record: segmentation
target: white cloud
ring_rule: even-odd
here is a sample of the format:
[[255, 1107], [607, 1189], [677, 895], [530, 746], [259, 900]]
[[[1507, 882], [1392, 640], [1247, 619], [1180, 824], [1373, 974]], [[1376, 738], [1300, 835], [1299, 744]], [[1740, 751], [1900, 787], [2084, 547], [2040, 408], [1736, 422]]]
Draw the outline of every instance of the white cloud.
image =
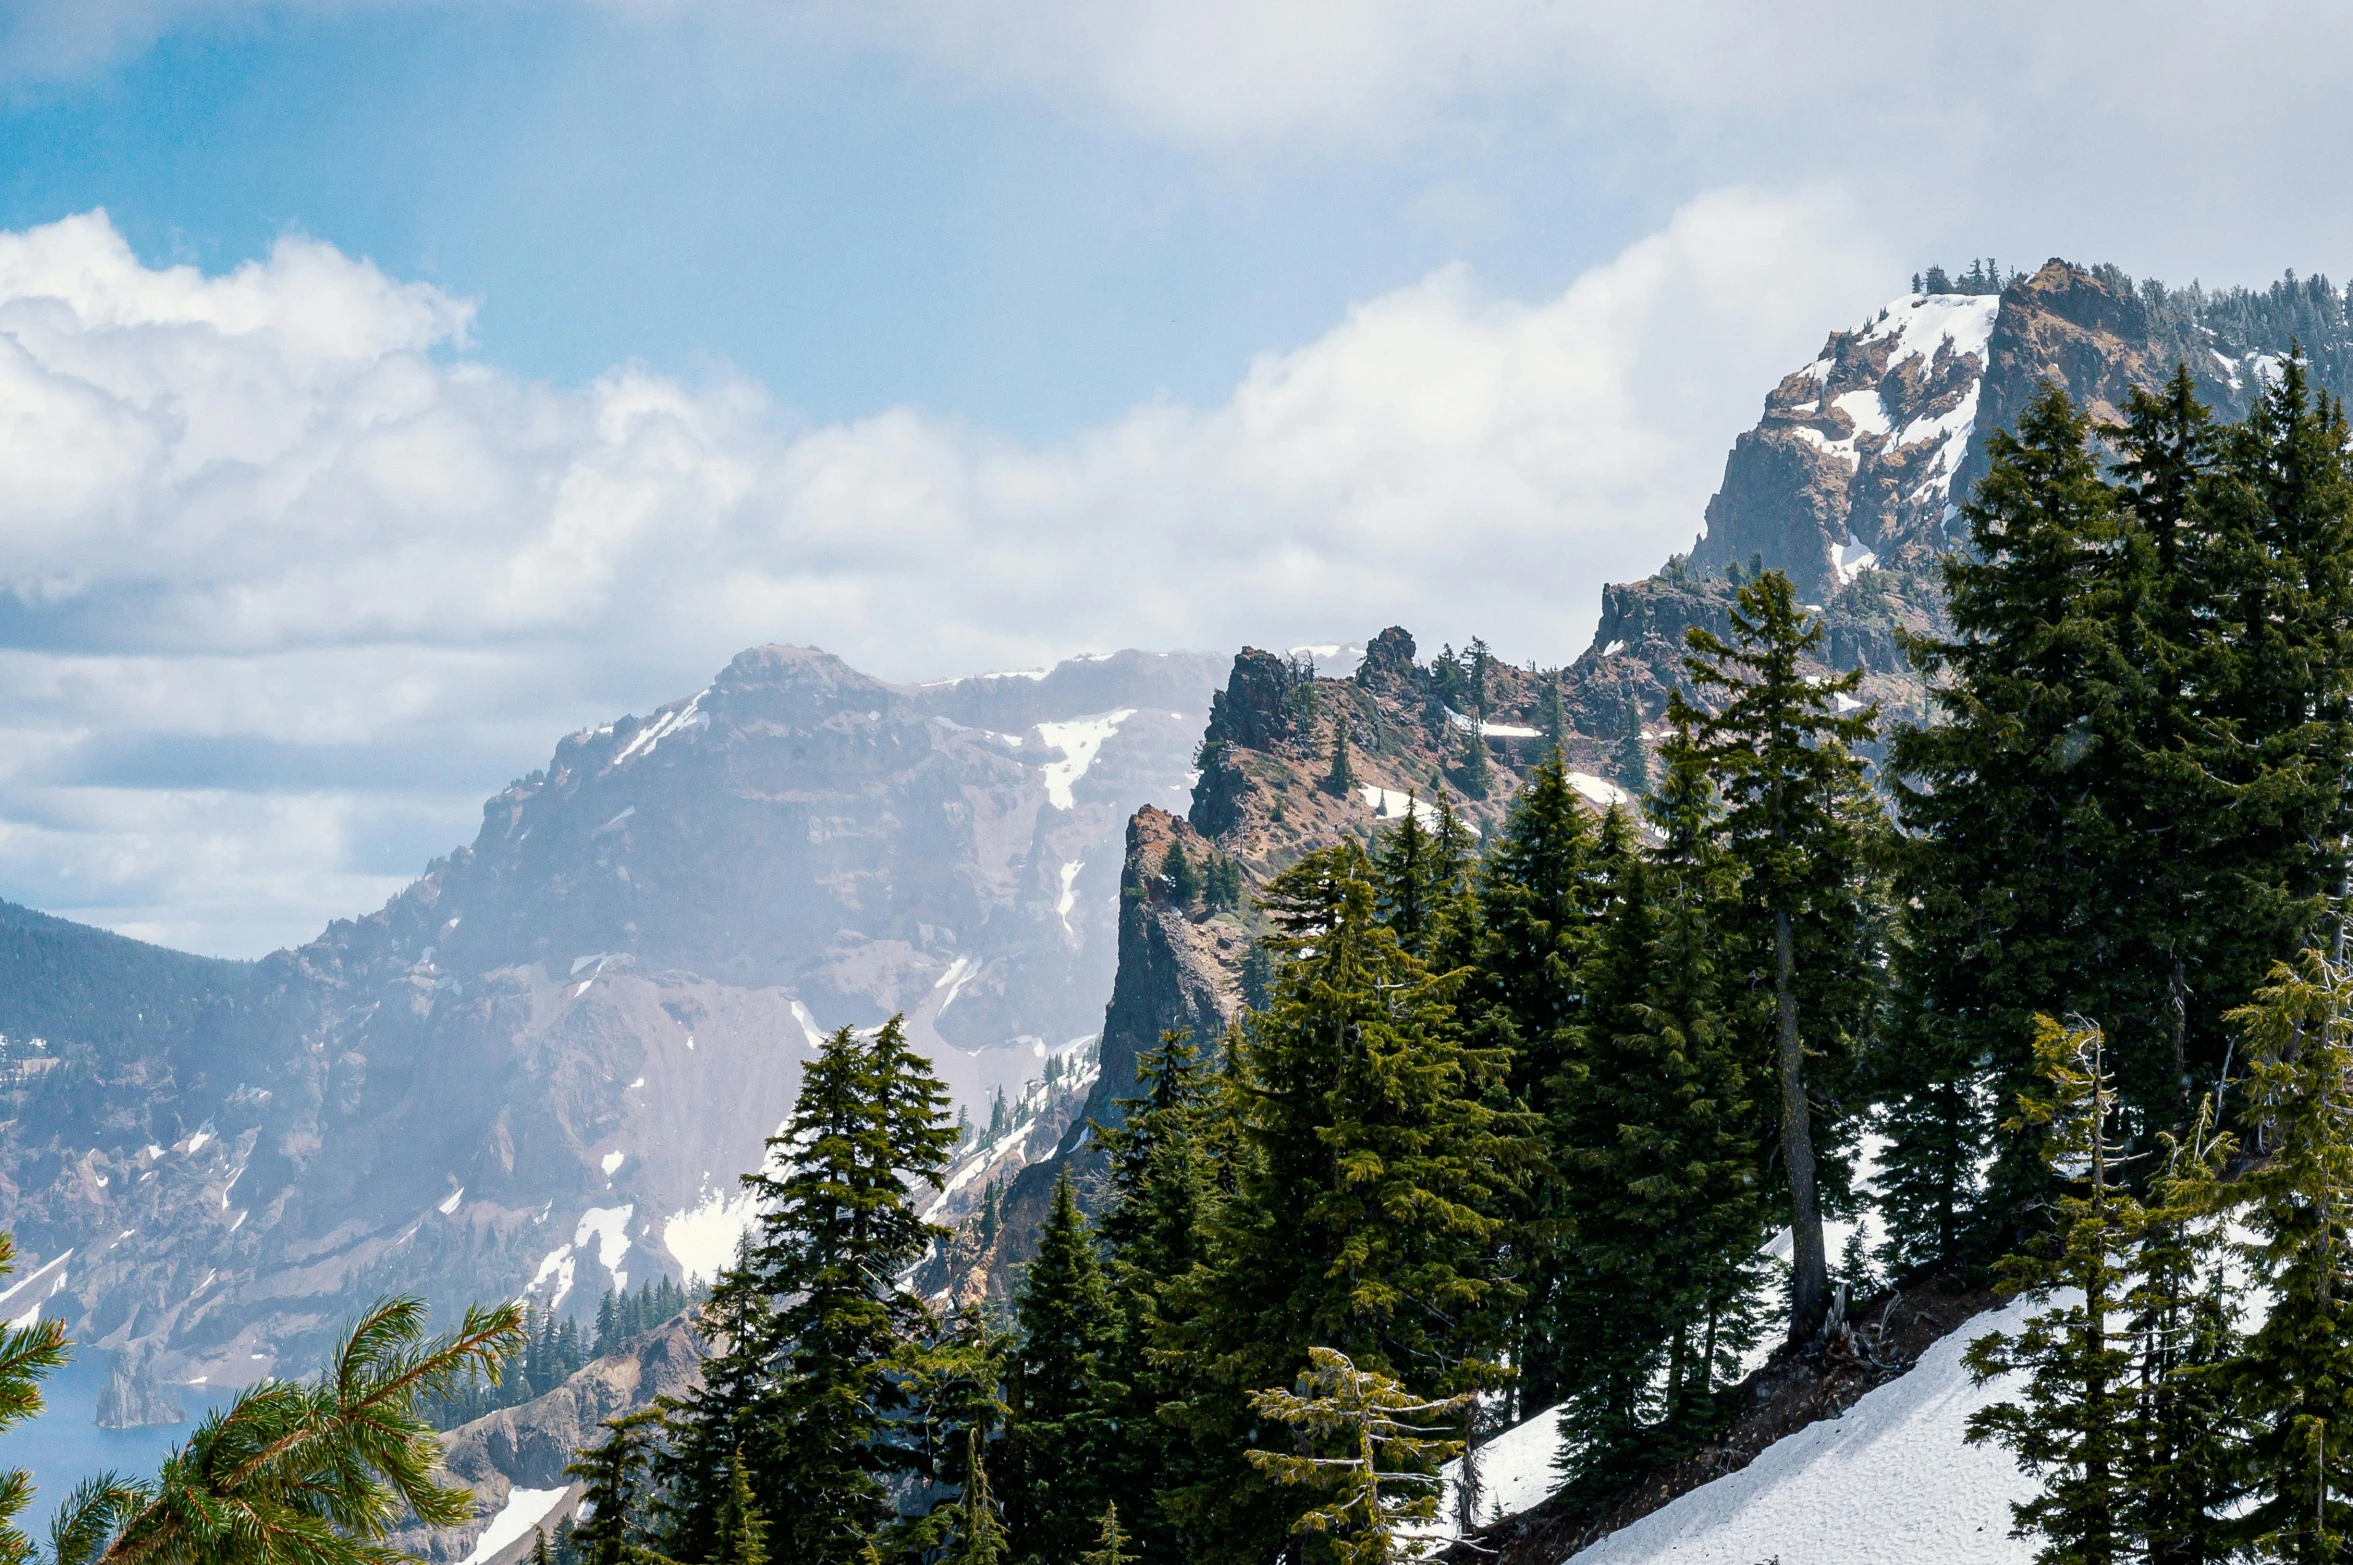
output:
[[1482, 634], [1514, 655], [1567, 658], [1589, 633], [1602, 581], [1644, 574], [1691, 537], [1731, 435], [1752, 420], [1764, 388], [1874, 300], [1886, 267], [1852, 214], [1827, 197], [1730, 191], [1704, 197], [1549, 301], [1496, 299], [1459, 267], [1360, 305], [1316, 342], [1261, 356], [1219, 406], [1155, 402], [1064, 442], [1033, 448], [903, 409], [844, 426], [804, 427], [741, 378], [690, 385], [624, 367], [578, 390], [525, 384], [465, 355], [469, 306], [298, 237], [223, 278], [141, 264], [101, 213], [0, 239], [0, 623], [0, 726], [14, 736], [0, 774], [0, 884], [217, 949], [290, 938], [377, 896], [413, 864], [369, 862], [366, 844], [401, 826], [445, 847], [465, 835], [479, 798], [583, 720], [682, 694], [743, 645], [813, 641], [889, 678], [1033, 665], [1087, 647], [1294, 645], [1404, 623], [1430, 640]]

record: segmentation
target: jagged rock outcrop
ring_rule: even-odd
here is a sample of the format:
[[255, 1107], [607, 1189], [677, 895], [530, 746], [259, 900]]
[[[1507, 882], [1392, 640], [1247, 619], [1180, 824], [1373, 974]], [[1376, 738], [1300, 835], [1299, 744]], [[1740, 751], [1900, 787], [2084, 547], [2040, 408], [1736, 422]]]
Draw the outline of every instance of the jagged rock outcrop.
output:
[[[1021, 1085], [1097, 1031], [1115, 968], [1125, 821], [1140, 804], [1182, 802], [1221, 658], [1123, 653], [1041, 672], [904, 688], [875, 680], [814, 649], [778, 646], [746, 651], [694, 696], [562, 739], [547, 766], [489, 800], [480, 833], [379, 911], [256, 964], [204, 964], [69, 926], [32, 928], [29, 963], [58, 943], [92, 945], [127, 977], [117, 995], [0, 993], [0, 1034], [51, 1026], [38, 1071], [11, 1063], [0, 1088], [0, 1207], [31, 1276], [45, 1267], [46, 1307], [88, 1346], [151, 1349], [162, 1381], [234, 1385], [271, 1371], [306, 1372], [341, 1321], [379, 1292], [418, 1290], [445, 1319], [474, 1299], [525, 1296], [543, 1308], [592, 1311], [605, 1286], [720, 1267], [751, 1210], [737, 1183], [790, 1110], [801, 1067], [823, 1030], [906, 1012], [911, 1033], [969, 1105]], [[150, 1000], [169, 1012], [168, 1028], [132, 1025]]]
[[107, 1381], [98, 1398], [95, 1419], [100, 1428], [115, 1430], [185, 1423], [187, 1418], [178, 1395], [160, 1381], [148, 1354], [136, 1348], [120, 1351], [110, 1356]]

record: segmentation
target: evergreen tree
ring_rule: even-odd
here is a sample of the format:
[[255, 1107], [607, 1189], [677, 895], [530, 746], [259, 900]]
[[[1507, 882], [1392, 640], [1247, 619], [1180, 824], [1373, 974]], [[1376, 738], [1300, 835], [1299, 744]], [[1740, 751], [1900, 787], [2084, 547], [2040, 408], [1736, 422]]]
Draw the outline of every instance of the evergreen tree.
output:
[[1375, 853], [1378, 915], [1408, 953], [1427, 960], [1437, 931], [1442, 891], [1437, 882], [1438, 868], [1431, 836], [1419, 819], [1421, 805], [1409, 792], [1407, 813], [1380, 834]]
[[[2119, 967], [2107, 865], [2117, 857], [2116, 824], [2095, 793], [2108, 758], [2127, 748], [2128, 666], [2117, 644], [2113, 602], [2122, 555], [2119, 505], [2088, 450], [2089, 422], [2058, 390], [2046, 387], [2008, 431], [1989, 437], [1990, 469], [1963, 510], [1972, 546], [1942, 564], [1954, 640], [1910, 643], [1941, 715], [1935, 726], [1899, 730], [1892, 745], [1895, 792], [1912, 847], [1903, 860], [1903, 900], [1912, 911], [1902, 955], [1906, 1054], [1890, 1063], [1893, 1143], [1883, 1161], [1894, 1181], [1889, 1221], [1919, 1259], [1927, 1233], [1945, 1254], [1962, 1219], [1948, 1203], [1973, 1183], [1976, 1152], [1994, 1129], [1979, 1117], [2032, 1088], [2035, 1011], [2100, 1017], [2128, 1038], [2138, 1032], [2103, 986]], [[2001, 1141], [1989, 1201], [1998, 1244], [2010, 1249], [2029, 1235], [2049, 1182], [2036, 1124], [2012, 1118], [2019, 1131]], [[1981, 1060], [1991, 1067], [1983, 1087], [1974, 1077]]]
[[563, 1475], [582, 1479], [586, 1521], [575, 1526], [569, 1542], [583, 1565], [639, 1565], [646, 1557], [641, 1503], [651, 1430], [661, 1416], [659, 1410], [651, 1409], [603, 1420], [606, 1438], [595, 1447], [582, 1450]]
[[1081, 1556], [1079, 1565], [1135, 1565], [1140, 1557], [1128, 1551], [1129, 1539], [1120, 1527], [1116, 1504], [1108, 1504], [1100, 1520], [1096, 1547]]
[[1157, 1496], [1162, 1489], [1183, 1489], [1199, 1473], [1193, 1452], [1159, 1416], [1160, 1408], [1181, 1403], [1201, 1383], [1198, 1366], [1181, 1355], [1156, 1351], [1173, 1334], [1169, 1296], [1201, 1264], [1212, 1211], [1221, 1194], [1211, 1130], [1213, 1083], [1184, 1034], [1171, 1032], [1138, 1061], [1139, 1097], [1118, 1099], [1119, 1124], [1098, 1128], [1110, 1171], [1101, 1231], [1111, 1250], [1109, 1280], [1120, 1317], [1104, 1383], [1114, 1398], [1113, 1435], [1097, 1459], [1114, 1497], [1126, 1500], [1140, 1541], [1154, 1558], [1175, 1558], [1181, 1549]]
[[718, 1549], [711, 1557], [711, 1565], [767, 1565], [766, 1524], [760, 1512], [739, 1450], [729, 1456], [727, 1489], [717, 1520]]
[[[2130, 1550], [2126, 1520], [2132, 1464], [2129, 1339], [2112, 1330], [2146, 1213], [2119, 1180], [2118, 1097], [2099, 1028], [2087, 1023], [2068, 1028], [2042, 1018], [2035, 1049], [2050, 1086], [2048, 1095], [2021, 1098], [2020, 1117], [2039, 1126], [2054, 1170], [2082, 1190], [2057, 1200], [2055, 1233], [2001, 1265], [2005, 1289], [2024, 1292], [2045, 1305], [2015, 1337], [1991, 1332], [1971, 1343], [1966, 1361], [1978, 1384], [2011, 1371], [2027, 1376], [2021, 1402], [1999, 1402], [1970, 1415], [1967, 1437], [1973, 1442], [1998, 1441], [2014, 1451], [2023, 1470], [2043, 1476], [2043, 1491], [2029, 1502], [2013, 1503], [2016, 1536], [2041, 1535], [2037, 1559], [2045, 1565], [2112, 1565]], [[2077, 1291], [2069, 1302], [2052, 1302], [2060, 1288]]]
[[2353, 995], [2353, 972], [2314, 950], [2295, 969], [2280, 964], [2250, 1005], [2235, 1013], [2254, 1050], [2249, 1112], [2264, 1129], [2269, 1155], [2239, 1180], [2242, 1220], [2255, 1238], [2246, 1248], [2255, 1282], [2271, 1294], [2271, 1309], [2230, 1370], [2231, 1405], [2248, 1428], [2243, 1474], [2249, 1502], [2230, 1522], [2226, 1540], [2258, 1559], [2310, 1563], [2337, 1558], [2353, 1520], [2353, 1333], [2346, 1304], [2353, 1296]]
[[[1592, 866], [1595, 832], [1557, 751], [1543, 760], [1516, 799], [1504, 829], [1478, 868], [1476, 972], [1466, 1004], [1472, 1037], [1508, 1060], [1510, 1097], [1529, 1112], [1554, 1118], [1562, 1095], [1576, 1092], [1582, 1067], [1575, 1050], [1579, 969], [1592, 936], [1598, 895]], [[1526, 1300], [1517, 1349], [1517, 1393], [1530, 1411], [1560, 1400], [1567, 1346], [1561, 1339], [1568, 1238], [1576, 1204], [1558, 1164], [1530, 1184], [1515, 1213], [1514, 1247]]]
[[1651, 764], [1644, 740], [1640, 706], [1630, 697], [1625, 704], [1615, 762], [1618, 784], [1638, 799], [1648, 796], [1651, 783]]
[[1057, 1179], [1046, 1220], [1039, 1230], [1037, 1258], [1028, 1267], [1016, 1304], [1017, 1342], [1009, 1391], [1008, 1447], [1015, 1477], [1008, 1490], [1008, 1521], [1025, 1559], [1045, 1565], [1074, 1565], [1092, 1537], [1106, 1499], [1104, 1457], [1120, 1389], [1107, 1382], [1119, 1321], [1097, 1252], [1066, 1172]]
[[1369, 861], [1353, 842], [1308, 855], [1270, 884], [1264, 901], [1284, 954], [1272, 1006], [1226, 1046], [1236, 1141], [1230, 1198], [1215, 1205], [1208, 1258], [1172, 1288], [1160, 1352], [1191, 1356], [1207, 1373], [1174, 1415], [1210, 1461], [1199, 1479], [1167, 1502], [1211, 1557], [1242, 1558], [1278, 1544], [1286, 1526], [1282, 1499], [1239, 1462], [1252, 1418], [1249, 1391], [1288, 1378], [1309, 1345], [1335, 1345], [1372, 1370], [1409, 1372], [1443, 1390], [1495, 1382], [1515, 1289], [1497, 1265], [1502, 1212], [1521, 1164], [1517, 1119], [1485, 1101], [1503, 1075], [1500, 1055], [1464, 1046], [1454, 1026], [1445, 980], [1432, 978], [1375, 918]]
[[1355, 783], [1350, 754], [1348, 717], [1343, 711], [1335, 717], [1329, 768], [1320, 785], [1324, 792], [1346, 799], [1353, 791]]
[[1543, 678], [1537, 724], [1545, 751], [1564, 750], [1571, 728], [1560, 685], [1560, 671], [1556, 669]]
[[[37, 1319], [0, 1330], [0, 1430], [38, 1416], [44, 1408], [39, 1385], [46, 1376], [67, 1361], [69, 1354], [62, 1320]], [[31, 1476], [19, 1468], [0, 1473], [0, 1565], [19, 1565], [32, 1559], [32, 1543], [14, 1524], [32, 1498]], [[0, 1278], [15, 1270], [13, 1235], [0, 1231]]]
[[923, 1462], [892, 1435], [911, 1410], [905, 1352], [936, 1333], [928, 1307], [899, 1280], [944, 1232], [919, 1217], [909, 1187], [937, 1181], [954, 1148], [944, 1089], [895, 1016], [866, 1040], [846, 1026], [829, 1037], [806, 1069], [791, 1121], [769, 1144], [770, 1159], [744, 1181], [759, 1202], [760, 1227], [712, 1301], [717, 1319], [741, 1332], [705, 1365], [705, 1385], [681, 1409], [662, 1476], [674, 1510], [665, 1551], [682, 1558], [711, 1557], [732, 1454], [739, 1449], [755, 1492], [768, 1508], [768, 1548], [795, 1562], [847, 1562], [861, 1557], [892, 1518], [891, 1482]]
[[533, 1551], [531, 1557], [531, 1565], [551, 1565], [551, 1557], [546, 1533], [544, 1527], [535, 1527]]
[[431, 1528], [454, 1528], [471, 1519], [474, 1501], [468, 1489], [436, 1483], [443, 1448], [420, 1406], [472, 1374], [494, 1375], [521, 1340], [519, 1307], [471, 1308], [457, 1330], [428, 1339], [423, 1301], [402, 1296], [378, 1302], [362, 1313], [317, 1377], [307, 1383], [268, 1378], [242, 1390], [229, 1407], [206, 1416], [150, 1482], [104, 1474], [75, 1487], [51, 1521], [53, 1565], [97, 1565], [100, 1561], [168, 1560], [200, 1565], [372, 1565], [391, 1552], [382, 1541], [407, 1514]]
[[1860, 684], [1861, 669], [1816, 682], [1800, 668], [1824, 639], [1820, 618], [1806, 619], [1787, 576], [1769, 570], [1737, 593], [1729, 642], [1696, 625], [1687, 632], [1686, 670], [1695, 684], [1722, 697], [1722, 710], [1705, 714], [1673, 693], [1670, 718], [1689, 732], [1727, 800], [1725, 837], [1743, 872], [1745, 899], [1771, 966], [1763, 981], [1773, 995], [1772, 1054], [1778, 1086], [1781, 1153], [1789, 1190], [1792, 1237], [1791, 1332], [1800, 1336], [1821, 1324], [1828, 1302], [1828, 1269], [1822, 1234], [1816, 1138], [1807, 1054], [1834, 1073], [1852, 1056], [1854, 1021], [1869, 1010], [1865, 992], [1878, 969], [1867, 935], [1872, 911], [1864, 893], [1878, 823], [1850, 745], [1868, 740], [1876, 724], [1874, 707], [1839, 716], [1833, 704]]
[[1466, 719], [1462, 737], [1463, 754], [1457, 773], [1457, 784], [1467, 796], [1474, 799], [1486, 799], [1494, 789], [1495, 778], [1482, 718], [1473, 716]]
[[2153, 1180], [2131, 1286], [2123, 1301], [2137, 1365], [2125, 1499], [2129, 1535], [2152, 1565], [2205, 1565], [2224, 1556], [2221, 1519], [2234, 1493], [2233, 1472], [2243, 1432], [2227, 1378], [2238, 1349], [2236, 1288], [2223, 1262], [2229, 1201], [2219, 1177], [2237, 1152], [2232, 1136], [2214, 1132], [2212, 1102], [2204, 1103], [2187, 1140], [2164, 1134], [2165, 1171]]
[[1252, 1406], [1264, 1418], [1297, 1431], [1308, 1451], [1250, 1450], [1251, 1464], [1283, 1483], [1325, 1492], [1331, 1498], [1298, 1516], [1293, 1531], [1327, 1536], [1339, 1565], [1392, 1565], [1427, 1553], [1427, 1541], [1399, 1534], [1402, 1527], [1435, 1519], [1441, 1486], [1436, 1467], [1461, 1453], [1462, 1443], [1447, 1436], [1452, 1421], [1477, 1395], [1468, 1391], [1444, 1399], [1418, 1399], [1391, 1376], [1360, 1368], [1335, 1349], [1313, 1347], [1300, 1391], [1269, 1389], [1253, 1393]]
[[1165, 856], [1163, 872], [1171, 904], [1180, 910], [1189, 909], [1202, 895], [1202, 883], [1198, 872], [1185, 852], [1182, 839], [1172, 840]]

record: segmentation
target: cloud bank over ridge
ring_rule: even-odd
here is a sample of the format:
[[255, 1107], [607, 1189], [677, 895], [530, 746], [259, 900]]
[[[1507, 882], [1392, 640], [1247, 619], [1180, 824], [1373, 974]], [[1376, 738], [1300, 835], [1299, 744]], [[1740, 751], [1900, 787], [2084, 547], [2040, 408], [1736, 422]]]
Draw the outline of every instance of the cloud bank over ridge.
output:
[[224, 277], [143, 264], [100, 212], [0, 239], [0, 688], [0, 883], [8, 895], [200, 949], [255, 952], [372, 905], [469, 829], [481, 795], [541, 759], [557, 732], [687, 692], [736, 649], [770, 639], [817, 643], [887, 678], [939, 677], [1124, 645], [1216, 647], [1357, 635], [1398, 620], [1432, 640], [1482, 634], [1511, 656], [1566, 659], [1590, 632], [1601, 582], [1643, 574], [1691, 538], [1731, 433], [1751, 421], [1765, 387], [1881, 294], [1891, 269], [1829, 197], [1727, 190], [1703, 197], [1550, 300], [1497, 299], [1459, 267], [1358, 305], [1317, 341], [1260, 356], [1220, 405], [1153, 401], [1066, 440], [1033, 448], [904, 408], [851, 424], [809, 426], [740, 376], [686, 383], [623, 366], [578, 389], [524, 383], [467, 354], [468, 304], [298, 236]]

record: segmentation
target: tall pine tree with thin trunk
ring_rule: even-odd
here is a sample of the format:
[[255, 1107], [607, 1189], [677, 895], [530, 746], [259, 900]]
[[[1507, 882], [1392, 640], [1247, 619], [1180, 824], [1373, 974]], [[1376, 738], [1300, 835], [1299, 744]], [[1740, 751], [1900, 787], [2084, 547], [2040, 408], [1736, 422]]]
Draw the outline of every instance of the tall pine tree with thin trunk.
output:
[[1689, 629], [1686, 671], [1695, 686], [1721, 702], [1706, 712], [1673, 693], [1669, 718], [1687, 731], [1726, 799], [1725, 840], [1743, 872], [1745, 903], [1759, 936], [1755, 946], [1768, 964], [1762, 980], [1772, 995], [1771, 1054], [1779, 1100], [1778, 1129], [1792, 1228], [1791, 1333], [1800, 1336], [1821, 1325], [1828, 1302], [1828, 1268], [1822, 1233], [1819, 1151], [1812, 1094], [1820, 1071], [1838, 1071], [1851, 1057], [1855, 986], [1869, 983], [1877, 971], [1863, 928], [1870, 916], [1862, 894], [1877, 823], [1852, 746], [1868, 740], [1876, 728], [1874, 707], [1840, 714], [1836, 703], [1860, 685], [1861, 669], [1818, 679], [1803, 671], [1824, 640], [1820, 619], [1806, 616], [1786, 575], [1771, 570], [1737, 591], [1729, 642], [1700, 626]]

